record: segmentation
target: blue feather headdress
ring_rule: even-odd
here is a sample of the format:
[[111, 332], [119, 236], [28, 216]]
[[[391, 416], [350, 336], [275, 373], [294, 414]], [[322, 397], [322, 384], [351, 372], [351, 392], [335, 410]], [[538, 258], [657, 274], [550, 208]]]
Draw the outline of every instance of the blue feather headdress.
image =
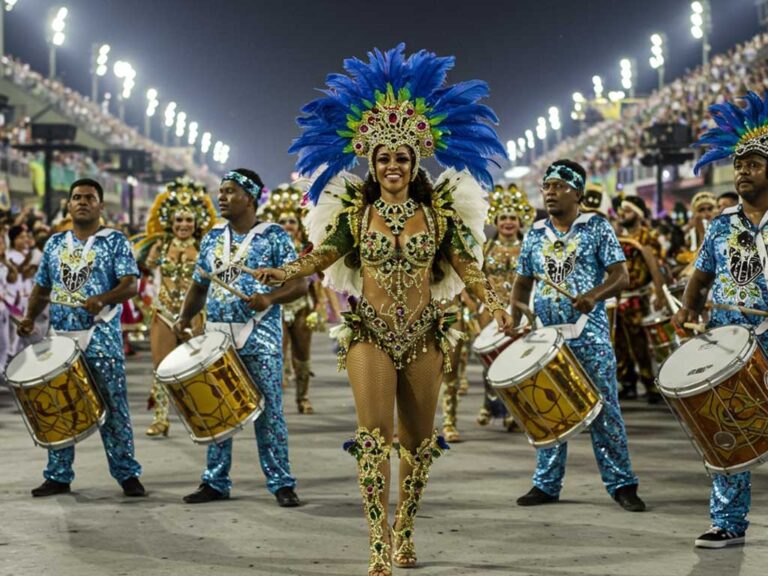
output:
[[710, 106], [709, 111], [717, 126], [709, 130], [696, 142], [696, 146], [709, 146], [710, 148], [699, 160], [693, 169], [697, 174], [701, 167], [709, 163], [732, 156], [740, 157], [750, 153], [756, 153], [768, 158], [768, 91], [763, 98], [750, 90], [742, 99], [747, 103], [744, 109], [735, 103], [727, 102]]
[[447, 72], [454, 66], [454, 57], [439, 57], [424, 50], [405, 58], [405, 45], [401, 44], [385, 53], [377, 49], [368, 53], [369, 61], [352, 58], [343, 61], [346, 74], [331, 74], [326, 78], [327, 88], [321, 91], [325, 96], [307, 104], [296, 122], [305, 131], [290, 147], [289, 152], [298, 154], [297, 168], [301, 174], [310, 174], [322, 168], [308, 192], [308, 197], [316, 204], [324, 187], [333, 176], [356, 165], [358, 157], [367, 157], [371, 167], [374, 150], [382, 144], [394, 149], [402, 145], [409, 145], [415, 156], [413, 175], [417, 174], [420, 158], [434, 156], [440, 164], [460, 170], [467, 169], [476, 179], [490, 188], [493, 181], [488, 171], [488, 165], [494, 155], [505, 155], [506, 151], [490, 124], [499, 121], [492, 109], [477, 102], [489, 94], [487, 83], [477, 80], [462, 82], [453, 86], [444, 86]]

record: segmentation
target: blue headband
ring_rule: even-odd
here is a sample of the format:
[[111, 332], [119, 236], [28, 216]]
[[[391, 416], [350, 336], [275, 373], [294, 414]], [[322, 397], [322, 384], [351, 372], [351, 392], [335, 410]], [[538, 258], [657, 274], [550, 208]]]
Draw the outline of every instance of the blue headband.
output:
[[254, 197], [257, 203], [261, 195], [262, 188], [255, 182], [251, 179], [235, 171], [228, 171], [222, 179], [222, 182], [228, 181], [232, 181], [239, 185], [244, 191]]
[[543, 181], [546, 182], [551, 179], [558, 179], [562, 180], [571, 187], [578, 190], [583, 190], [585, 185], [583, 177], [572, 169], [566, 166], [559, 164], [553, 164], [546, 171]]

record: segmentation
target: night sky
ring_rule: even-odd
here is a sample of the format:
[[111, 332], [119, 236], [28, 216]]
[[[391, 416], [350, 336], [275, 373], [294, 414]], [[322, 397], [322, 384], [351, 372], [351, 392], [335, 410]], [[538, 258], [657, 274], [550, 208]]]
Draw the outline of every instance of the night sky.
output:
[[[298, 0], [75, 0], [67, 1], [19, 0], [13, 12], [5, 14], [6, 50], [45, 74], [49, 68], [45, 32], [48, 10], [65, 4], [69, 9], [65, 45], [58, 49], [58, 71], [67, 85], [90, 95], [89, 59], [91, 43], [109, 43], [112, 47], [107, 87], [114, 95], [118, 88], [110, 66], [118, 59], [128, 60], [137, 71], [136, 86], [125, 116], [128, 124], [143, 127], [146, 89], [156, 87], [160, 100], [154, 136], [159, 140], [163, 109], [170, 99], [205, 131], [231, 145], [230, 165], [256, 169], [270, 187], [288, 180], [294, 161], [285, 151], [298, 132], [294, 120], [302, 104], [314, 98], [327, 73], [340, 70], [343, 58], [353, 56], [363, 57], [371, 47], [389, 48], [404, 40], [409, 53], [424, 47], [441, 55], [456, 55], [457, 63], [448, 80], [453, 82], [476, 78], [489, 81], [492, 94], [489, 103], [500, 117], [499, 134], [502, 141], [522, 136], [551, 105], [559, 106], [568, 133], [572, 92], [590, 93], [594, 74], [602, 75], [607, 91], [619, 88], [619, 59], [634, 56], [638, 64], [638, 94], [655, 88], [657, 73], [648, 66], [651, 33], [666, 32], [669, 41], [668, 80], [701, 63], [701, 44], [690, 36], [688, 0], [497, 0], [386, 1]], [[754, 35], [759, 29], [753, 0], [713, 0], [713, 54]]]

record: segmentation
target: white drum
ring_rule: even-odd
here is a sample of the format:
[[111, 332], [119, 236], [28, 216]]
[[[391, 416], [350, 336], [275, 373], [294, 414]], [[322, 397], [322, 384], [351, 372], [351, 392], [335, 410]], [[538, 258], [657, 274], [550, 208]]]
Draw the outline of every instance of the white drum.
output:
[[588, 426], [599, 414], [603, 406], [603, 398], [570, 349], [560, 331], [553, 327], [546, 327], [530, 333], [512, 343], [494, 361], [488, 372], [488, 379], [494, 389], [528, 437], [530, 443], [537, 448], [548, 448], [562, 443]]
[[214, 331], [195, 337], [174, 349], [161, 363], [155, 373], [158, 382], [165, 386], [173, 403], [190, 433], [192, 440], [197, 443], [221, 442], [232, 436], [246, 425], [256, 419], [263, 411], [263, 397], [239, 357], [229, 336], [220, 332]]
[[11, 360], [6, 371], [6, 379], [34, 442], [42, 447], [56, 449], [68, 447], [92, 434], [105, 421], [106, 413], [97, 385], [93, 382], [84, 359], [75, 341], [66, 336], [52, 336], [25, 348]]
[[685, 342], [662, 365], [657, 381], [659, 390], [704, 459], [705, 466], [711, 471], [721, 473], [735, 473], [750, 469], [768, 459], [768, 361], [753, 332], [744, 326], [732, 325], [712, 329]]
[[528, 321], [527, 317], [523, 316], [519, 328], [520, 332], [518, 336], [510, 336], [498, 331], [498, 326], [494, 319], [487, 325], [482, 330], [475, 339], [472, 345], [472, 349], [478, 356], [485, 367], [489, 369], [495, 358], [521, 335], [524, 333], [524, 329], [528, 326]]

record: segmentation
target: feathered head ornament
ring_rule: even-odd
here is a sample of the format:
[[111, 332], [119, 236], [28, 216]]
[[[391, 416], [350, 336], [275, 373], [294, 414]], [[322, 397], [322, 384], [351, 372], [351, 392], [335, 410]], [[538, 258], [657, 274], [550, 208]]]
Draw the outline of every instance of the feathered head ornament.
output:
[[175, 214], [179, 211], [189, 211], [195, 215], [195, 236], [199, 238], [213, 227], [216, 217], [215, 208], [203, 185], [188, 178], [178, 178], [166, 185], [166, 190], [160, 193], [155, 199], [149, 213], [147, 221], [146, 230], [148, 237], [158, 234], [171, 233]]
[[303, 210], [301, 203], [303, 191], [297, 187], [287, 184], [283, 184], [271, 191], [267, 200], [260, 209], [261, 213], [266, 220], [273, 222], [278, 222], [282, 215], [293, 215], [299, 222]]
[[746, 107], [742, 108], [738, 104], [727, 102], [710, 106], [709, 111], [717, 126], [710, 129], [694, 144], [698, 146], [709, 146], [709, 150], [702, 156], [693, 169], [697, 174], [701, 167], [712, 162], [732, 156], [739, 157], [752, 153], [756, 153], [768, 158], [768, 92], [762, 97], [750, 90], [746, 95], [740, 99], [746, 102]]
[[487, 222], [491, 224], [495, 223], [497, 217], [503, 214], [513, 214], [517, 216], [523, 226], [528, 227], [532, 224], [535, 218], [535, 209], [529, 202], [526, 193], [514, 184], [510, 184], [507, 189], [497, 185], [489, 197], [490, 207], [488, 214]]
[[507, 153], [490, 124], [499, 121], [492, 109], [477, 102], [489, 94], [487, 83], [477, 80], [467, 81], [451, 86], [445, 86], [447, 71], [454, 66], [454, 57], [439, 57], [423, 49], [406, 59], [404, 43], [384, 53], [377, 49], [368, 53], [368, 63], [354, 57], [343, 61], [346, 74], [331, 74], [326, 78], [327, 87], [322, 90], [324, 96], [307, 104], [296, 122], [304, 131], [288, 151], [298, 154], [297, 169], [303, 174], [319, 172], [307, 194], [315, 204], [324, 187], [333, 176], [356, 165], [358, 156], [367, 158], [373, 174], [372, 155], [381, 144], [391, 149], [404, 145], [410, 148], [414, 156], [413, 176], [417, 175], [420, 159], [434, 156], [440, 164], [460, 170], [467, 169], [476, 179], [490, 188], [493, 183], [487, 167], [494, 155], [503, 156]]

